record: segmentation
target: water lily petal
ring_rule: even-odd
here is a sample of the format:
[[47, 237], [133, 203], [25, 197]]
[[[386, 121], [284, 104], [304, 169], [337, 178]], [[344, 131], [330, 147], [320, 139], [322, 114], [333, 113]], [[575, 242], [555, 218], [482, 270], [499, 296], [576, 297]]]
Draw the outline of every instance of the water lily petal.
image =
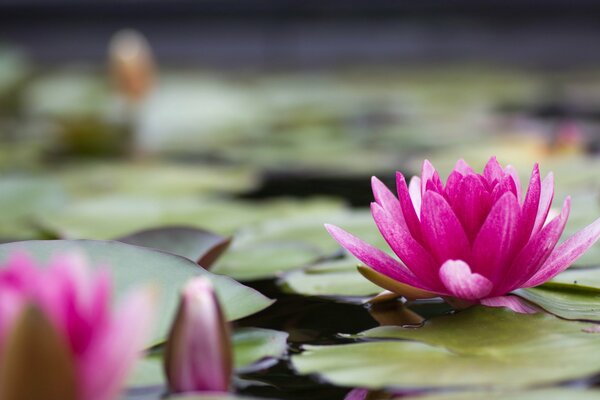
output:
[[511, 191], [503, 195], [493, 206], [473, 244], [472, 261], [472, 265], [476, 271], [487, 277], [494, 282], [497, 282], [502, 272], [502, 267], [512, 260], [514, 255], [518, 237], [518, 230], [521, 211], [515, 196]]
[[461, 260], [447, 260], [442, 266], [439, 271], [440, 278], [452, 296], [456, 297], [460, 299], [473, 300], [479, 299], [488, 295], [491, 291], [493, 287], [492, 282], [480, 274], [472, 272], [468, 264]]
[[541, 187], [540, 198], [536, 217], [532, 234], [534, 234], [540, 230], [541, 230], [545, 223], [551, 206], [554, 194], [554, 177], [552, 172], [550, 172], [543, 181]]
[[421, 223], [423, 234], [423, 239], [432, 253], [440, 264], [449, 259], [464, 259], [468, 260], [470, 257], [470, 245], [461, 223], [444, 197], [436, 192], [430, 190], [425, 193], [421, 213]]
[[412, 201], [415, 211], [417, 218], [420, 214], [422, 197], [421, 192], [421, 179], [417, 176], [413, 176], [410, 181], [408, 187], [409, 195]]
[[420, 280], [427, 286], [433, 289], [442, 289], [443, 287], [439, 279], [437, 269], [437, 264], [430, 255], [410, 234], [407, 230], [395, 224], [389, 212], [376, 203], [371, 203], [372, 214], [376, 224], [382, 235], [394, 252], [400, 259], [413, 273]]
[[491, 208], [491, 199], [490, 194], [486, 189], [479, 177], [474, 174], [469, 174], [461, 181], [458, 190], [459, 194], [451, 204], [457, 216], [461, 222], [468, 237], [471, 242], [474, 240]]
[[384, 252], [370, 245], [349, 233], [338, 227], [333, 225], [326, 224], [325, 227], [332, 237], [343, 247], [355, 256], [359, 260], [376, 271], [391, 278], [412, 286], [422, 289], [427, 289], [414, 275], [414, 274], [398, 261], [394, 259]]
[[518, 313], [525, 314], [531, 314], [539, 312], [540, 310], [530, 303], [521, 298], [517, 296], [511, 295], [506, 296], [502, 296], [486, 298], [481, 300], [480, 303], [487, 306], [492, 307], [505, 307], [510, 309]]
[[439, 174], [429, 160], [424, 160], [422, 168], [421, 179], [421, 186], [422, 196], [426, 192], [428, 183], [431, 182], [439, 193], [443, 193], [443, 185], [440, 178]]
[[486, 179], [490, 185], [492, 187], [503, 179], [505, 175], [503, 169], [497, 160], [495, 156], [492, 156], [484, 168], [483, 175]]
[[421, 289], [402, 283], [376, 271], [370, 267], [359, 265], [357, 269], [364, 277], [373, 283], [382, 288], [411, 300], [418, 299], [422, 299], [439, 297], [440, 294]]
[[510, 192], [514, 194], [516, 199], [517, 193], [516, 185], [512, 177], [507, 175], [507, 176], [502, 177], [500, 181], [496, 183], [492, 190], [491, 197], [494, 203], [500, 199], [504, 194]]
[[520, 287], [536, 273], [550, 255], [558, 242], [564, 230], [570, 210], [570, 198], [568, 197], [565, 201], [560, 215], [555, 218], [539, 232], [534, 235], [517, 256], [509, 268], [504, 272], [504, 282], [498, 289], [498, 294], [504, 294]]
[[[84, 383], [82, 398], [93, 400], [100, 400], [116, 398], [130, 369], [143, 352], [147, 334], [152, 322], [154, 295], [152, 290], [144, 288], [133, 291], [124, 299], [107, 329], [107, 333], [100, 339], [94, 342], [87, 350], [83, 358], [82, 379]], [[99, 369], [103, 370], [103, 374], [98, 374]]]
[[456, 163], [454, 167], [454, 171], [456, 171], [462, 174], [462, 175], [466, 175], [474, 172], [473, 168], [470, 166], [468, 164], [465, 160], [461, 158]]
[[537, 217], [538, 207], [540, 201], [541, 187], [539, 165], [535, 163], [531, 176], [527, 192], [522, 208], [521, 224], [520, 228], [521, 234], [520, 242], [525, 243], [530, 237]]
[[395, 222], [401, 226], [406, 226], [406, 224], [398, 198], [390, 191], [384, 183], [380, 181], [377, 177], [373, 176], [371, 180], [371, 183], [375, 201], [388, 212], [393, 217]]
[[405, 222], [410, 232], [415, 238], [416, 240], [420, 242], [422, 237], [421, 224], [415, 210], [416, 210], [411, 198], [404, 176], [400, 172], [396, 172], [396, 181], [398, 196], [400, 203]]
[[515, 185], [517, 192], [517, 200], [518, 200], [520, 204], [522, 200], [522, 189], [519, 176], [517, 170], [511, 165], [507, 165], [504, 170], [505, 174], [509, 174], [512, 178], [515, 184]]
[[532, 287], [543, 283], [549, 280], [567, 268], [600, 238], [600, 218], [578, 232], [554, 249], [554, 250], [536, 274], [525, 283], [522, 287]]

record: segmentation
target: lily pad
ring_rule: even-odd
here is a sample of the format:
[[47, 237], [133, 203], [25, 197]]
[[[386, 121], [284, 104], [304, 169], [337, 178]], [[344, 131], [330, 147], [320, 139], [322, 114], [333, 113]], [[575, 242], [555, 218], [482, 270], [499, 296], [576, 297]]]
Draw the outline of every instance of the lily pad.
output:
[[590, 324], [562, 320], [544, 313], [530, 315], [516, 314], [506, 309], [496, 308], [475, 307], [456, 314], [437, 317], [427, 321], [422, 328], [380, 327], [359, 334], [357, 338], [381, 340], [376, 341], [330, 346], [306, 346], [304, 353], [291, 358], [297, 371], [304, 374], [318, 374], [323, 378], [335, 384], [346, 386], [357, 386], [375, 389], [383, 388], [412, 389], [493, 387], [514, 388], [555, 383], [585, 378], [600, 372], [600, 358], [596, 357], [600, 349], [600, 336], [582, 331]]
[[248, 372], [254, 370], [252, 364], [265, 359], [276, 359], [285, 353], [287, 349], [287, 342], [288, 334], [284, 332], [266, 329], [254, 328], [243, 328], [235, 331], [233, 336], [234, 358], [235, 368], [243, 372]]
[[521, 289], [515, 292], [515, 294], [539, 306], [549, 312], [562, 318], [573, 320], [579, 320], [600, 321], [600, 288], [589, 287], [573, 284], [550, 282], [534, 288], [525, 289]]
[[202, 267], [207, 268], [226, 250], [229, 245], [231, 238], [226, 237], [201, 229], [183, 226], [173, 226], [150, 229], [141, 231], [116, 239], [121, 242], [134, 245], [157, 249], [181, 256], [196, 262]]
[[52, 230], [62, 232], [66, 238], [109, 239], [126, 235], [134, 231], [166, 225], [197, 225], [209, 230], [226, 234], [231, 234], [245, 226], [257, 224], [269, 219], [275, 219], [291, 215], [304, 215], [308, 217], [317, 214], [321, 215], [334, 212], [340, 208], [339, 202], [321, 200], [305, 201], [282, 200], [261, 202], [261, 204], [232, 200], [193, 196], [181, 196], [170, 198], [131, 194], [123, 195], [110, 194], [74, 201], [67, 204], [62, 210], [42, 216], [39, 221]]
[[402, 397], [402, 399], [429, 400], [479, 400], [484, 398], [487, 400], [503, 400], [507, 399], [516, 400], [562, 400], [566, 399], [573, 400], [594, 400], [600, 398], [600, 390], [586, 390], [562, 388], [550, 388], [544, 389], [512, 392], [508, 391], [491, 392], [453, 393], [448, 393], [428, 395], [415, 397]]
[[53, 213], [65, 202], [66, 196], [59, 184], [39, 178], [13, 176], [15, 177], [5, 177], [0, 179], [0, 236], [28, 238], [34, 237], [39, 233], [35, 226], [36, 218], [46, 213]]
[[226, 316], [230, 320], [235, 320], [255, 313], [269, 306], [273, 301], [258, 292], [235, 281], [230, 278], [213, 274], [199, 267], [188, 259], [163, 252], [117, 242], [81, 240], [72, 241], [58, 240], [56, 241], [33, 241], [17, 242], [0, 245], [0, 262], [6, 260], [10, 253], [19, 250], [26, 251], [42, 263], [46, 262], [53, 254], [68, 251], [79, 251], [89, 257], [94, 265], [109, 268], [114, 280], [117, 296], [120, 297], [132, 287], [146, 284], [158, 287], [160, 298], [156, 305], [156, 328], [152, 335], [152, 342], [159, 341], [165, 337], [174, 316], [179, 300], [179, 290], [187, 280], [199, 275], [205, 275], [213, 281], [218, 296], [223, 306]]
[[[254, 328], [244, 328], [234, 331], [232, 337], [232, 344], [234, 352], [234, 365], [237, 373], [243, 373], [260, 370], [269, 366], [259, 363], [262, 360], [270, 359], [275, 360], [283, 355], [287, 349], [287, 340], [288, 334], [284, 332], [266, 329]], [[136, 387], [163, 386], [165, 383], [162, 360], [159, 356], [154, 355], [138, 361], [132, 375], [128, 378], [128, 386]]]
[[311, 296], [334, 297], [340, 297], [355, 296], [360, 297], [374, 295], [382, 291], [382, 289], [363, 277], [356, 269], [358, 263], [354, 258], [346, 257], [338, 260], [326, 261], [301, 269], [295, 270], [285, 274], [281, 279], [279, 283], [286, 291], [293, 293]]
[[283, 272], [312, 264], [329, 255], [341, 250], [340, 246], [329, 235], [322, 225], [326, 222], [336, 223], [367, 241], [386, 249], [387, 245], [379, 233], [370, 215], [365, 212], [352, 212], [344, 211], [336, 213], [327, 213], [268, 220], [259, 226], [240, 232], [227, 254], [215, 264], [214, 272], [228, 275], [240, 280], [250, 280], [272, 278]]
[[235, 248], [235, 244], [232, 250], [228, 252], [217, 262], [212, 271], [216, 273], [229, 276], [242, 281], [248, 281], [271, 278], [283, 271], [292, 267], [307, 265], [316, 261], [322, 254], [312, 246], [299, 242], [274, 242], [258, 243]]

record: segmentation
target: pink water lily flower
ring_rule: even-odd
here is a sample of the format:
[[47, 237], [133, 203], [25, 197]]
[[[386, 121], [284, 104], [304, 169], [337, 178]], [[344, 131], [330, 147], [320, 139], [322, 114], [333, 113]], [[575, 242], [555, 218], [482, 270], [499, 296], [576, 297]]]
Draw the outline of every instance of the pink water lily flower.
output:
[[556, 247], [570, 212], [570, 197], [565, 200], [559, 215], [547, 222], [554, 191], [554, 185], [552, 172], [542, 182], [538, 165], [534, 166], [526, 193], [523, 195], [516, 170], [510, 166], [503, 168], [493, 156], [486, 165], [482, 174], [477, 173], [463, 160], [459, 160], [444, 184], [435, 168], [426, 160], [423, 165], [421, 177], [413, 177], [408, 186], [403, 175], [397, 172], [397, 197], [380, 181], [373, 176], [372, 184], [375, 200], [371, 205], [372, 215], [380, 232], [401, 262], [335, 226], [326, 225], [327, 230], [341, 245], [367, 266], [358, 268], [365, 276], [384, 288], [410, 298], [444, 297], [450, 304], [461, 305], [482, 304], [490, 306], [505, 306], [520, 312], [534, 311], [514, 296], [505, 296], [516, 289], [537, 286], [551, 279], [564, 270], [600, 238], [600, 218]]
[[41, 268], [24, 252], [13, 253], [0, 269], [0, 381], [0, 398], [41, 400], [59, 397], [63, 400], [117, 400], [127, 375], [134, 362], [142, 353], [145, 337], [150, 325], [152, 306], [152, 295], [145, 290], [135, 290], [113, 311], [111, 305], [112, 286], [109, 274], [105, 270], [91, 271], [84, 257], [78, 254], [70, 253], [56, 256]]

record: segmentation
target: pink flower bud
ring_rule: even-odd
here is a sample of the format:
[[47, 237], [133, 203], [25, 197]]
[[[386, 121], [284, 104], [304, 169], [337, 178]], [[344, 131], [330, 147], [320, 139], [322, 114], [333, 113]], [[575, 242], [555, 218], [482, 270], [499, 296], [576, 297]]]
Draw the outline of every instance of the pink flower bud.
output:
[[210, 280], [203, 277], [198, 277], [189, 282], [183, 289], [179, 309], [168, 339], [165, 356], [165, 368], [170, 390], [174, 392], [228, 392], [232, 371], [232, 357], [229, 328], [219, 304]]

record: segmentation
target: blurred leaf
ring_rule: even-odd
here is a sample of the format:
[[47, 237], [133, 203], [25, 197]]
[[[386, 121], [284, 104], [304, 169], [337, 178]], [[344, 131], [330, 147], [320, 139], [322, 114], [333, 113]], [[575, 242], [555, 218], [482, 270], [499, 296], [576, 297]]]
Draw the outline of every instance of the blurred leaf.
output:
[[79, 241], [58, 240], [60, 241], [36, 241], [18, 242], [0, 245], [0, 260], [6, 260], [10, 253], [19, 250], [27, 251], [45, 266], [53, 254], [70, 251], [80, 251], [89, 258], [95, 267], [108, 267], [114, 280], [117, 296], [122, 298], [123, 294], [135, 286], [150, 285], [159, 288], [160, 301], [157, 302], [155, 329], [152, 335], [152, 343], [162, 340], [166, 335], [176, 311], [179, 300], [179, 290], [187, 280], [199, 275], [207, 275], [213, 282], [228, 320], [236, 320], [255, 313], [269, 306], [273, 301], [254, 290], [226, 277], [213, 274], [199, 267], [193, 262], [182, 257], [158, 251], [117, 242], [110, 242], [83, 240]]
[[181, 226], [173, 226], [150, 229], [141, 231], [115, 239], [121, 242], [133, 245], [157, 249], [181, 256], [191, 260], [197, 263], [204, 268], [209, 268], [216, 259], [226, 250], [229, 245], [231, 238], [224, 237], [205, 230]]
[[402, 397], [402, 399], [427, 400], [478, 400], [484, 398], [488, 400], [502, 400], [506, 399], [517, 400], [561, 400], [565, 399], [574, 400], [593, 400], [599, 398], [600, 391], [596, 390], [584, 390], [576, 388], [550, 388], [524, 391], [486, 391], [467, 393], [463, 392], [457, 393], [444, 393], [420, 396], [416, 397]]

